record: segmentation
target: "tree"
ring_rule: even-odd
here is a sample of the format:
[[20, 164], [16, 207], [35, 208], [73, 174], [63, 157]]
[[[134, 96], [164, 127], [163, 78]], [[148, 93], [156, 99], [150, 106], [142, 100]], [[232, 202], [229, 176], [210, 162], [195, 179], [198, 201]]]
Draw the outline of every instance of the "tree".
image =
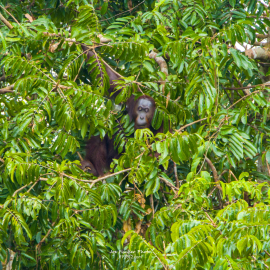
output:
[[[24, 269], [266, 269], [270, 267], [269, 207], [270, 153], [268, 55], [270, 23], [268, 5], [262, 1], [250, 0], [211, 1], [207, 0], [117, 1], [34, 1], [2, 1], [0, 3], [0, 59], [1, 63], [0, 84], [0, 209], [0, 258], [3, 268]], [[103, 136], [116, 134], [115, 144], [122, 156], [111, 164], [111, 174], [98, 179], [78, 167], [87, 139], [94, 135]], [[147, 128], [135, 131], [125, 112], [125, 103], [132, 93], [137, 96], [143, 93], [154, 98], [157, 106], [152, 123], [154, 130], [164, 124], [164, 132], [154, 136]], [[109, 78], [104, 68], [108, 65], [123, 77], [115, 83], [120, 91], [112, 97], [108, 96]], [[87, 61], [82, 45], [95, 52], [95, 57]], [[244, 46], [245, 52], [238, 50], [240, 44]], [[249, 49], [246, 44], [256, 45]]]

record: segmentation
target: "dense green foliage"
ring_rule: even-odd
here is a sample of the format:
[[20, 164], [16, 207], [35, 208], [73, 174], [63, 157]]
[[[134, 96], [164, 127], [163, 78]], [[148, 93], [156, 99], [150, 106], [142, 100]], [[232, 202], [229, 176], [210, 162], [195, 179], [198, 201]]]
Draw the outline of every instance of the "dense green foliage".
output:
[[[264, 83], [259, 61], [249, 58], [237, 49], [236, 44], [257, 42], [257, 34], [267, 35], [270, 27], [269, 12], [265, 4], [256, 0], [192, 0], [102, 1], [78, 0], [60, 1], [0, 0], [0, 12], [7, 21], [0, 18], [0, 191], [0, 259], [4, 268], [11, 257], [14, 269], [220, 269], [268, 269], [270, 265], [270, 209], [269, 205], [270, 119], [269, 87]], [[115, 143], [122, 155], [111, 164], [112, 176], [96, 181], [93, 175], [79, 169], [79, 154], [84, 155], [85, 141], [93, 135], [112, 136], [116, 132]], [[132, 93], [149, 95], [155, 99], [157, 108], [152, 123], [154, 130], [164, 124], [164, 133], [155, 135], [147, 129], [135, 131], [125, 112], [125, 102]], [[117, 83], [122, 89], [114, 100], [107, 95], [109, 80], [104, 68], [106, 63], [125, 78]], [[153, 50], [159, 51], [159, 56], [169, 55], [168, 76], [160, 71], [160, 67], [148, 54]], [[99, 61], [90, 60], [86, 65], [86, 57], [81, 48], [81, 44], [87, 45], [91, 51], [94, 47]], [[100, 41], [100, 34], [111, 40], [108, 44]], [[165, 90], [159, 80], [166, 81]], [[122, 105], [120, 111], [115, 104]]]

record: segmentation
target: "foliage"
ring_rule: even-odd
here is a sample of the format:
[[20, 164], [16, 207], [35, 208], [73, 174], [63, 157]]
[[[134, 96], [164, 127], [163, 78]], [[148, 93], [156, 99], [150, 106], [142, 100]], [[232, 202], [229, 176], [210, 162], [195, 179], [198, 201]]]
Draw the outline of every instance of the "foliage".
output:
[[[259, 62], [249, 58], [236, 47], [240, 44], [256, 42], [258, 34], [267, 35], [270, 28], [269, 11], [263, 1], [249, 0], [200, 0], [94, 1], [80, 0], [60, 1], [0, 0], [0, 12], [10, 25], [1, 19], [0, 28], [0, 233], [0, 260], [4, 268], [12, 256], [13, 269], [259, 269], [270, 268], [269, 165], [270, 161], [269, 124], [269, 86], [265, 85]], [[117, 134], [114, 142], [122, 156], [111, 164], [112, 175], [99, 179], [79, 168], [79, 154], [83, 154], [86, 140], [94, 135], [103, 136]], [[156, 109], [152, 124], [154, 130], [164, 124], [164, 132], [154, 136], [150, 130], [137, 130], [134, 134], [134, 125], [129, 123], [124, 104], [133, 92], [137, 96], [144, 94], [152, 96], [156, 102]], [[113, 97], [108, 96], [109, 79], [105, 68], [107, 63], [124, 78], [117, 82], [119, 91]], [[168, 77], [149, 56], [150, 50], [157, 50], [159, 56], [169, 55]], [[81, 47], [82, 43], [90, 50], [96, 47], [96, 56], [88, 60]], [[112, 41], [108, 43], [101, 42], [100, 34]], [[160, 80], [167, 81], [164, 90]], [[115, 104], [121, 104], [120, 111]]]

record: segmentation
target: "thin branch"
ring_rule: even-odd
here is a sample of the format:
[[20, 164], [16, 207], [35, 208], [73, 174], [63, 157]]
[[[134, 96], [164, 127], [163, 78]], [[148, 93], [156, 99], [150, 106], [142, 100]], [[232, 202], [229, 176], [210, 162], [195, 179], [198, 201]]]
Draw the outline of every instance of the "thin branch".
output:
[[269, 177], [270, 175], [270, 168], [267, 160], [266, 159], [266, 163], [268, 171]]
[[199, 122], [209, 119], [207, 117], [200, 119], [186, 125], [182, 127], [178, 130], [176, 131], [179, 132], [186, 128], [187, 127], [188, 127], [196, 123], [200, 123]]
[[77, 153], [81, 162], [83, 161], [83, 159], [80, 153], [78, 151]]
[[174, 185], [164, 178], [160, 177], [159, 176], [160, 180], [161, 180], [167, 184], [169, 186], [170, 186], [175, 194], [175, 195], [179, 195], [177, 193], [177, 191], [180, 189], [174, 186]]
[[169, 204], [164, 194], [164, 190], [162, 190], [161, 194], [162, 194], [164, 201], [167, 207], [168, 205], [169, 207]]
[[[266, 265], [262, 260], [263, 265], [268, 269], [269, 269], [268, 265]], [[257, 259], [253, 254], [252, 257], [256, 262], [257, 260]]]
[[250, 42], [252, 41], [248, 41], [248, 44], [255, 46], [259, 46], [264, 47], [268, 46], [270, 44], [267, 42], [260, 42], [256, 41], [252, 43]]
[[0, 77], [0, 81], [5, 81], [6, 80], [6, 76], [4, 75]]
[[154, 218], [155, 208], [154, 210], [154, 205], [153, 194], [151, 194], [150, 197], [150, 202], [152, 210], [152, 218]]
[[206, 211], [206, 210], [202, 208], [202, 209], [207, 217], [210, 221], [212, 223], [213, 227], [217, 227], [217, 226], [213, 220]]
[[262, 16], [258, 17], [253, 15], [254, 16], [250, 15], [252, 16], [247, 16], [247, 18], [257, 18], [255, 19], [267, 18], [268, 20], [268, 16]]
[[20, 25], [20, 24], [14, 16], [2, 6], [0, 4], [0, 6], [5, 12], [11, 16], [18, 25]]
[[6, 20], [0, 12], [0, 19], [9, 29], [13, 29], [13, 26], [9, 23], [10, 22]]
[[[157, 57], [158, 52], [153, 51], [149, 54], [149, 58], [152, 59], [154, 59], [159, 66], [161, 71], [162, 72], [166, 75], [166, 79], [168, 75], [168, 67], [166, 62], [164, 58], [162, 57]], [[166, 80], [164, 82], [162, 79], [161, 83], [162, 87], [162, 92], [163, 94], [165, 90]]]
[[209, 198], [217, 188], [217, 186], [215, 186], [208, 195], [207, 198]]
[[225, 88], [223, 89], [230, 90], [240, 90], [254, 88], [261, 86], [270, 86], [270, 82], [266, 82], [266, 83], [256, 85], [252, 85], [243, 87], [237, 87], [239, 88], [235, 87], [231, 87]]
[[129, 12], [131, 13], [132, 11], [140, 5], [144, 3], [146, 1], [144, 0], [137, 5], [131, 9], [128, 10], [115, 15], [107, 19], [100, 20], [100, 23], [102, 21], [106, 21], [111, 19], [122, 14]]
[[176, 187], [179, 188], [179, 181], [177, 173], [177, 166], [175, 162], [174, 163], [174, 171], [176, 182]]
[[213, 177], [215, 182], [216, 182], [217, 188], [222, 191], [222, 189], [218, 182], [219, 182], [217, 171], [215, 167], [211, 161], [211, 160], [206, 157], [205, 156], [205, 161], [207, 162], [213, 173]]
[[231, 99], [225, 88], [224, 89], [224, 90], [231, 104], [233, 104], [233, 100]]
[[12, 196], [13, 197], [19, 192], [29, 185], [33, 183], [34, 182], [30, 182], [30, 183], [23, 186], [14, 192]]
[[26, 193], [29, 193], [35, 186], [40, 180], [39, 178], [27, 191]]
[[262, 89], [255, 91], [245, 96], [238, 100], [228, 108], [226, 109], [229, 110], [230, 109], [238, 103], [248, 97], [252, 95], [260, 92], [264, 90], [265, 89]]
[[94, 184], [98, 182], [113, 176], [126, 172], [131, 170], [131, 168], [130, 168], [128, 169], [127, 169], [111, 174], [105, 176], [97, 179], [95, 180], [77, 180], [80, 181], [85, 182], [92, 183], [90, 187], [91, 188], [92, 188]]
[[219, 179], [221, 179], [222, 175], [230, 171], [227, 169], [226, 169], [219, 175]]
[[47, 234], [46, 234], [42, 240], [40, 241], [36, 247], [36, 250], [40, 250], [42, 244], [46, 239], [49, 235], [50, 233], [53, 229], [52, 229], [54, 226], [56, 222], [53, 222], [52, 224], [52, 228], [48, 230]]
[[270, 36], [268, 34], [264, 35], [265, 34], [256, 34], [256, 37], [262, 39], [268, 38]]
[[83, 60], [78, 71], [78, 72], [73, 81], [75, 82], [79, 74], [83, 64], [85, 60], [84, 58]]
[[15, 92], [13, 91], [14, 85], [10, 85], [10, 86], [0, 89], [0, 94], [11, 93]]

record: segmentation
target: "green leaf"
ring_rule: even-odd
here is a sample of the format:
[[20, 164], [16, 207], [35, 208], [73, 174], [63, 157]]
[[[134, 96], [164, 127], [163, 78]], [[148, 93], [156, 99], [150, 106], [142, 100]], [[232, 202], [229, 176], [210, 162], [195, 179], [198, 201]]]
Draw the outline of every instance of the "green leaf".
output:
[[108, 6], [108, 2], [104, 2], [100, 11], [101, 15], [104, 15], [107, 11]]

